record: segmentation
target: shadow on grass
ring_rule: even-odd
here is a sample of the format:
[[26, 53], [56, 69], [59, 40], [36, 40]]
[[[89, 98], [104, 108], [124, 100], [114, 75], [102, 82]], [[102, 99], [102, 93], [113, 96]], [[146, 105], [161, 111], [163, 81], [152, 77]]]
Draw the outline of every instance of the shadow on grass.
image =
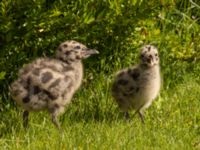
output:
[[[66, 122], [70, 123], [71, 124], [83, 123], [92, 122], [104, 123], [108, 124], [112, 124], [118, 122], [127, 122], [127, 121], [124, 116], [124, 113], [119, 110], [119, 108], [112, 108], [111, 110], [107, 109], [106, 110], [102, 109], [80, 109], [77, 107], [76, 109], [72, 109], [70, 108], [74, 106], [70, 106], [65, 112], [64, 114], [60, 116], [60, 121], [62, 124], [62, 125]], [[136, 118], [131, 116], [134, 115], [131, 112], [131, 115], [130, 121], [134, 120]]]

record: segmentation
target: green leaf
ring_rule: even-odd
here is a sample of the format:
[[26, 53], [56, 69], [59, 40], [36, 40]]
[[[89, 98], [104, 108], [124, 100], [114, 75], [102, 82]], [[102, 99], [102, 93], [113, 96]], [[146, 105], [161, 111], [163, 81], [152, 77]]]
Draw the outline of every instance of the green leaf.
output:
[[0, 80], [4, 80], [5, 78], [6, 73], [7, 72], [3, 71], [1, 72], [0, 73]]

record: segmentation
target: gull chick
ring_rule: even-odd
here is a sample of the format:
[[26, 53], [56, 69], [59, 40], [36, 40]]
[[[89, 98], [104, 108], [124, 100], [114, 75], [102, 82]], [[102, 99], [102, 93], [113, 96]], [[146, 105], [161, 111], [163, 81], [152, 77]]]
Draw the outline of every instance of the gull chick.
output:
[[129, 115], [128, 111], [134, 108], [136, 114], [138, 113], [140, 117], [142, 122], [144, 123], [144, 110], [150, 106], [152, 102], [157, 96], [159, 93], [161, 81], [160, 72], [159, 62], [158, 49], [151, 45], [145, 45], [145, 46], [141, 48], [140, 57], [140, 62], [139, 64], [132, 67], [128, 68], [122, 70], [117, 73], [112, 86], [112, 94], [114, 98], [118, 104], [121, 110], [125, 113], [125, 117], [129, 119]]
[[69, 104], [74, 94], [80, 86], [83, 78], [83, 72], [82, 59], [86, 58], [94, 54], [98, 54], [98, 51], [93, 49], [88, 48], [84, 45], [76, 41], [70, 40], [60, 44], [56, 51], [56, 58], [39, 58], [35, 60], [31, 63], [22, 68], [19, 72], [19, 76], [17, 80], [12, 83], [10, 87], [10, 92], [13, 99], [20, 105], [24, 108], [23, 117], [23, 124], [26, 128], [28, 124], [28, 116], [30, 111], [34, 111], [47, 110], [50, 114], [53, 122], [56, 127], [60, 129], [60, 125], [57, 119], [59, 115], [63, 112], [66, 104]]

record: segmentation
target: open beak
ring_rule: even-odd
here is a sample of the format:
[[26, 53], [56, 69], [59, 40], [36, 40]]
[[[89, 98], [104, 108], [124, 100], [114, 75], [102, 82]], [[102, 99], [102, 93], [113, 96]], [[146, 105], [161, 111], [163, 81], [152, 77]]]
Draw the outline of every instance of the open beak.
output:
[[155, 58], [151, 57], [153, 58], [148, 58], [147, 63], [150, 65], [148, 66], [153, 66], [157, 63], [156, 62]]

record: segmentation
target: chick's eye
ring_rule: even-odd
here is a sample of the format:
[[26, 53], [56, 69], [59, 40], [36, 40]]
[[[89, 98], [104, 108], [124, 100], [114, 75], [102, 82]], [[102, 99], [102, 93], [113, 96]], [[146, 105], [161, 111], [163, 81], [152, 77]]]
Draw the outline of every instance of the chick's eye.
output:
[[69, 46], [66, 44], [64, 44], [63, 47], [66, 48]]
[[155, 55], [156, 56], [158, 56], [157, 52]]
[[76, 46], [73, 48], [77, 49], [80, 49], [80, 46]]

